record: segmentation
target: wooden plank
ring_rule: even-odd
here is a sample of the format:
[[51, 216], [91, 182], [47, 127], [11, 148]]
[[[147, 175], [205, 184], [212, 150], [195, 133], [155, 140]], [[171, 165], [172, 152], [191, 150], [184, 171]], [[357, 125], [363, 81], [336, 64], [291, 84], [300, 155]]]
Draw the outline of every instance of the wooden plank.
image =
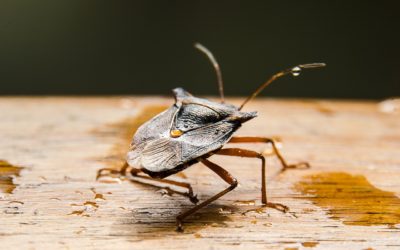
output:
[[[259, 110], [259, 117], [247, 123], [238, 131], [238, 135], [279, 137], [282, 141], [282, 152], [290, 163], [307, 160], [313, 165], [310, 170], [294, 170], [279, 174], [280, 164], [273, 156], [268, 156], [268, 193], [270, 201], [282, 203], [290, 207], [291, 213], [283, 213], [270, 209], [260, 209], [260, 161], [213, 155], [212, 160], [228, 169], [240, 181], [240, 187], [186, 220], [184, 233], [175, 232], [175, 216], [192, 205], [187, 198], [158, 188], [125, 180], [105, 179], [101, 182], [95, 182], [96, 170], [105, 167], [116, 167], [120, 165], [135, 127], [159, 110], [172, 103], [171, 99], [152, 97], [77, 98], [73, 97], [25, 98], [1, 97], [0, 102], [0, 159], [4, 161], [0, 165], [0, 248], [7, 249], [86, 248], [111, 249], [228, 249], [233, 248], [266, 249], [400, 249], [400, 216], [399, 212], [400, 178], [400, 116], [375, 102], [352, 102], [348, 101], [259, 99], [248, 105], [247, 110]], [[192, 183], [195, 191], [201, 201], [222, 189], [227, 185], [199, 163], [173, 178]], [[237, 145], [270, 154], [270, 147], [262, 144], [252, 145]], [[232, 103], [239, 104], [239, 100], [233, 98]]]

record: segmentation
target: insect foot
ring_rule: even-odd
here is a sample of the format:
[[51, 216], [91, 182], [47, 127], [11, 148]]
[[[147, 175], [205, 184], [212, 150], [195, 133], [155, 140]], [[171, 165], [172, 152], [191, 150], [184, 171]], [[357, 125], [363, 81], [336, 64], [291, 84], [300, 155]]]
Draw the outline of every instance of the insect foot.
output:
[[177, 224], [176, 231], [180, 233], [184, 232], [181, 219], [178, 217], [180, 216], [176, 217], [176, 222]]
[[290, 211], [289, 207], [288, 207], [285, 205], [278, 203], [274, 203], [268, 202], [264, 205], [267, 207], [269, 207], [277, 210], [281, 212], [286, 213]]
[[285, 164], [281, 170], [281, 173], [289, 169], [307, 169], [311, 168], [311, 165], [307, 162], [299, 162], [301, 163], [286, 165]]
[[96, 180], [98, 180], [102, 177], [104, 176], [115, 175], [124, 175], [124, 173], [120, 170], [109, 168], [102, 168], [97, 171]]
[[189, 193], [187, 194], [189, 198], [189, 199], [193, 204], [197, 204], [199, 201], [196, 194], [195, 196], [193, 193]]

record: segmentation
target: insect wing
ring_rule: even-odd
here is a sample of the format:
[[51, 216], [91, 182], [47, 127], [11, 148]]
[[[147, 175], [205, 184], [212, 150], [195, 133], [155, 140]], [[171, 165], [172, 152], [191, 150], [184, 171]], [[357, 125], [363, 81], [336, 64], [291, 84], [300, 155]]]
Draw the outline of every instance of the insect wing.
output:
[[142, 152], [141, 159], [141, 164], [148, 170], [153, 172], [157, 172], [169, 170], [174, 168], [181, 163], [181, 142], [167, 138], [160, 138], [147, 143]]
[[229, 140], [234, 132], [240, 127], [240, 123], [223, 120], [222, 121], [190, 131], [184, 134], [180, 139], [182, 142], [182, 161], [189, 161], [196, 158], [220, 148]]

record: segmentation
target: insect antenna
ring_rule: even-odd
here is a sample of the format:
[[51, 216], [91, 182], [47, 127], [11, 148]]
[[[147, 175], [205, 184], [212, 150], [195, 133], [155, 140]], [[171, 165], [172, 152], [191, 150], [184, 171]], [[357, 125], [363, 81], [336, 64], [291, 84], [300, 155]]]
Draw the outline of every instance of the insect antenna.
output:
[[240, 111], [244, 106], [246, 104], [251, 100], [257, 96], [260, 92], [274, 81], [279, 78], [283, 76], [288, 74], [292, 74], [294, 76], [298, 76], [301, 72], [302, 69], [325, 67], [327, 65], [324, 63], [312, 63], [308, 64], [301, 64], [291, 68], [284, 70], [281, 71], [275, 74], [264, 83], [257, 88], [255, 92], [248, 97], [242, 104], [239, 108]]
[[201, 44], [200, 43], [196, 43], [195, 42], [194, 47], [206, 55], [212, 64], [216, 73], [218, 84], [221, 101], [223, 104], [224, 102], [224, 96], [223, 83], [221, 71], [220, 67], [218, 63], [212, 53], [205, 47]]

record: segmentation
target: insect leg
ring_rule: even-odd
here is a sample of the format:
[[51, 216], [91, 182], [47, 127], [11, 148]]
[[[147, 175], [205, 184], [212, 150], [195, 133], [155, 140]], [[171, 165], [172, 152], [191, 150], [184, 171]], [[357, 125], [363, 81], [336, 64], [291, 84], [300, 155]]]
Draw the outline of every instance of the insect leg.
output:
[[196, 195], [194, 195], [192, 186], [188, 183], [165, 179], [158, 179], [147, 176], [141, 175], [138, 174], [142, 171], [140, 169], [132, 168], [131, 173], [133, 177], [133, 178], [137, 178], [139, 179], [131, 179], [131, 181], [136, 181], [142, 184], [144, 184], [152, 186], [159, 187], [158, 185], [154, 185], [149, 183], [147, 183], [140, 181], [140, 179], [145, 180], [154, 181], [160, 183], [165, 183], [189, 189], [188, 190], [188, 192], [184, 193], [177, 191], [171, 189], [167, 187], [162, 187], [172, 192], [183, 195], [188, 197], [192, 203], [197, 204], [198, 200]]
[[262, 154], [255, 151], [237, 148], [225, 148], [215, 152], [215, 154], [229, 156], [236, 156], [241, 157], [256, 158], [261, 159], [262, 165], [262, 173], [261, 171], [262, 179], [262, 186], [261, 190], [262, 196], [262, 202], [265, 206], [273, 208], [278, 210], [282, 212], [286, 212], [290, 209], [286, 206], [278, 203], [272, 203], [267, 201], [266, 180], [266, 173], [265, 158]]
[[275, 154], [276, 154], [281, 163], [283, 167], [281, 170], [282, 173], [288, 169], [292, 169], [301, 168], [301, 169], [310, 168], [310, 164], [307, 162], [302, 162], [295, 164], [288, 164], [282, 155], [277, 147], [275, 142], [274, 139], [270, 138], [262, 137], [232, 137], [230, 141], [227, 142], [230, 143], [269, 143], [271, 144]]
[[108, 175], [103, 173], [106, 172], [109, 174], [119, 174], [122, 176], [126, 176], [126, 171], [127, 173], [128, 168], [133, 178], [130, 179], [130, 181], [156, 187], [160, 187], [159, 185], [155, 185], [150, 183], [144, 182], [141, 180], [147, 180], [156, 182], [169, 184], [189, 189], [188, 192], [183, 193], [172, 189], [168, 187], [161, 187], [170, 192], [176, 193], [188, 197], [192, 203], [197, 204], [198, 200], [196, 195], [193, 194], [193, 189], [189, 183], [181, 182], [165, 179], [157, 179], [149, 177], [150, 176], [139, 175], [142, 171], [139, 169], [131, 167], [125, 162], [124, 166], [120, 170], [109, 168], [105, 168], [98, 170], [97, 176], [96, 180], [103, 176]]
[[[102, 168], [97, 171], [96, 180], [97, 180], [103, 176], [110, 174], [119, 174], [123, 176], [127, 175], [126, 174], [126, 172], [129, 167], [129, 166], [126, 161], [121, 169], [107, 168]], [[107, 174], [104, 174], [104, 172], [107, 172]]]
[[198, 210], [202, 208], [221, 197], [222, 196], [236, 188], [238, 183], [236, 179], [227, 171], [221, 167], [205, 159], [201, 159], [201, 162], [206, 166], [213, 171], [218, 175], [226, 182], [231, 185], [229, 187], [218, 193], [210, 198], [190, 209], [180, 214], [176, 217], [177, 227], [177, 231], [183, 232], [182, 223], [183, 219], [190, 215], [194, 213]]

